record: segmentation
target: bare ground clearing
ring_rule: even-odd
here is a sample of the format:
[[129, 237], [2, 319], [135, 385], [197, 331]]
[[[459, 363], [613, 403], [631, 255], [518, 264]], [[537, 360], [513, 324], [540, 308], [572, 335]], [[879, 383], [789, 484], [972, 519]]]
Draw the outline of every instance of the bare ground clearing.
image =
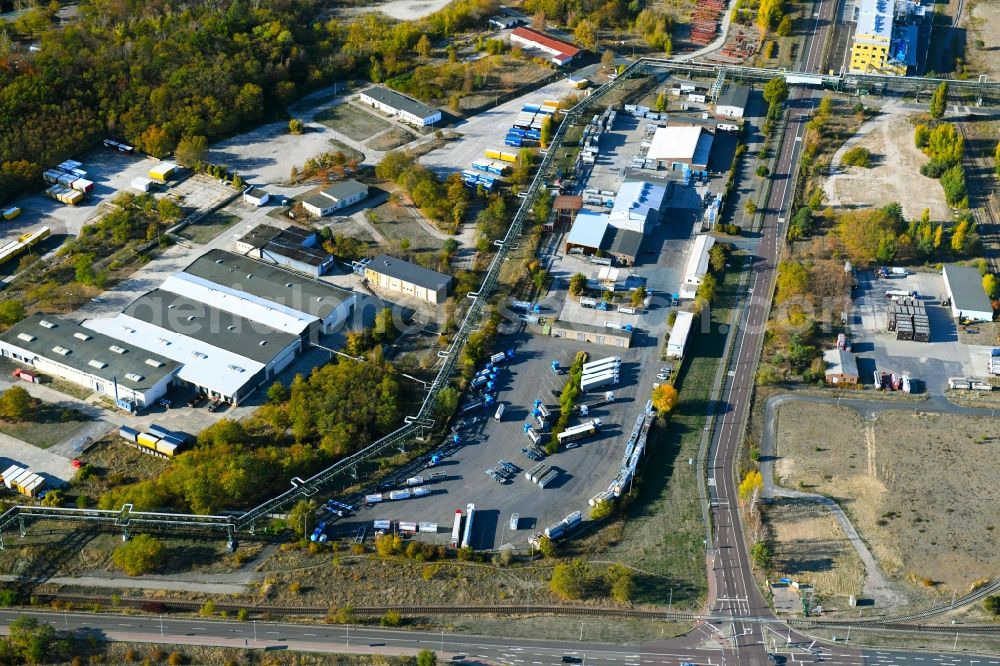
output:
[[775, 544], [772, 565], [776, 571], [795, 580], [811, 584], [819, 597], [843, 597], [861, 594], [865, 578], [865, 568], [857, 553], [828, 508], [811, 501], [783, 497], [767, 508], [766, 517]]
[[[977, 73], [988, 74], [992, 80], [1000, 73], [1000, 3], [979, 1], [974, 3], [970, 3], [968, 17], [965, 22], [970, 33], [966, 40], [967, 44], [965, 53], [969, 62], [967, 67]], [[981, 48], [976, 45], [980, 40], [983, 44]]]
[[1000, 473], [1000, 439], [996, 435], [1000, 422], [994, 418], [905, 411], [884, 412], [865, 422], [852, 410], [828, 405], [793, 403], [782, 406], [778, 414], [776, 475], [783, 486], [826, 494], [840, 502], [888, 575], [906, 579], [918, 589], [966, 592], [975, 581], [1000, 577], [1000, 558], [995, 547], [1000, 518], [995, 509], [1000, 503], [1000, 491], [994, 481]]
[[[877, 207], [892, 201], [900, 202], [905, 218], [919, 220], [924, 209], [930, 209], [930, 219], [938, 221], [951, 219], [951, 214], [944, 197], [943, 189], [938, 182], [919, 173], [919, 168], [929, 160], [913, 143], [913, 114], [893, 108], [886, 108], [876, 117], [862, 125], [857, 138], [845, 143], [834, 156], [832, 174], [824, 185], [827, 201], [832, 207], [857, 208]], [[875, 168], [839, 167], [842, 153], [854, 146], [867, 147], [875, 158]]]

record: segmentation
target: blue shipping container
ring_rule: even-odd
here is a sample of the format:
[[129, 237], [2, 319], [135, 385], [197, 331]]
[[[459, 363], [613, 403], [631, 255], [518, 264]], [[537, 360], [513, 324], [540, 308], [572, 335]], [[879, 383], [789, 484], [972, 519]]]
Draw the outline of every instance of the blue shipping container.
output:
[[516, 126], [509, 130], [508, 134], [512, 134], [520, 136], [524, 136], [528, 130], [522, 129]]
[[531, 129], [526, 131], [524, 136], [529, 139], [540, 140], [541, 134], [540, 130]]
[[508, 135], [505, 139], [505, 144], [509, 146], [517, 147], [521, 147], [523, 142], [521, 137], [514, 135]]
[[527, 112], [537, 112], [541, 110], [541, 106], [534, 104], [526, 104], [522, 107], [522, 111]]

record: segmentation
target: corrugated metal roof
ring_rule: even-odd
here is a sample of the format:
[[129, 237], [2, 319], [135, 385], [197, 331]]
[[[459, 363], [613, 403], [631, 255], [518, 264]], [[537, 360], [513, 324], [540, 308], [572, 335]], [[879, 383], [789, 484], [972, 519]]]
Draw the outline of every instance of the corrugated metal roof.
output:
[[512, 31], [512, 35], [531, 41], [557, 51], [568, 57], [575, 57], [582, 50], [574, 45], [529, 28], [523, 27], [518, 27]]
[[451, 276], [393, 257], [383, 254], [374, 258], [366, 265], [366, 269], [401, 280], [405, 282], [436, 291], [442, 287], [447, 287], [453, 281]]
[[747, 86], [730, 84], [717, 100], [717, 106], [730, 106], [745, 109], [749, 101], [750, 90]]
[[944, 277], [952, 299], [952, 308], [960, 311], [979, 312], [992, 312], [992, 305], [982, 286], [982, 278], [978, 270], [973, 267], [954, 264], [946, 264], [943, 268]]

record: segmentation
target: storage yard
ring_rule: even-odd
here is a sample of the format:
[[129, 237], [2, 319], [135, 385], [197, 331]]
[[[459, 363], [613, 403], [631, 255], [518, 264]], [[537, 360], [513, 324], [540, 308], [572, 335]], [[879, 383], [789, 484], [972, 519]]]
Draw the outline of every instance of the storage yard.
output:
[[792, 403], [781, 406], [778, 412], [775, 481], [784, 487], [827, 495], [838, 501], [889, 576], [926, 592], [937, 590], [949, 597], [953, 589], [962, 595], [977, 579], [992, 579], [1000, 575], [1000, 562], [995, 553], [996, 534], [1000, 521], [994, 508], [999, 500], [995, 480], [1000, 472], [1000, 456], [997, 451], [1000, 422], [995, 418], [922, 412], [919, 408], [878, 412], [874, 419], [863, 419], [852, 409], [821, 404]]

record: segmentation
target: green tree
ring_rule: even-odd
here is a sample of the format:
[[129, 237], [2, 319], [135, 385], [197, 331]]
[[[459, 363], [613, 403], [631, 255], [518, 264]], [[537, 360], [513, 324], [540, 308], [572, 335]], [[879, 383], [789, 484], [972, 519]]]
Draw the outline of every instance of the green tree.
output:
[[709, 250], [709, 261], [711, 268], [714, 272], [720, 272], [725, 269], [728, 256], [727, 247], [723, 244], [717, 243]]
[[640, 286], [633, 290], [630, 295], [630, 305], [635, 308], [638, 308], [643, 306], [647, 293], [646, 288], [640, 285]]
[[864, 168], [872, 168], [872, 155], [869, 149], [862, 146], [855, 146], [846, 151], [843, 155], [841, 161], [843, 166], [856, 166]]
[[290, 134], [295, 135], [301, 135], [305, 130], [305, 123], [301, 119], [292, 117], [289, 121], [288, 128]]
[[939, 119], [943, 117], [947, 106], [947, 99], [949, 87], [947, 82], [942, 82], [932, 95], [930, 103], [930, 114], [932, 118]]
[[984, 598], [984, 609], [989, 613], [995, 616], [1000, 616], [1000, 595], [992, 595]]
[[635, 591], [635, 584], [632, 570], [626, 567], [619, 565], [609, 566], [608, 575], [611, 584], [610, 590], [613, 600], [620, 604], [626, 604], [631, 602]]
[[25, 309], [23, 303], [18, 299], [14, 298], [10, 298], [0, 303], [0, 326], [6, 329], [21, 321], [26, 315]]
[[597, 27], [593, 22], [588, 19], [582, 19], [577, 25], [574, 31], [574, 37], [576, 42], [583, 46], [586, 50], [594, 51], [597, 46]]
[[315, 514], [317, 506], [314, 500], [300, 500], [288, 511], [287, 518], [287, 524], [292, 528], [293, 532], [301, 538], [305, 538], [309, 534], [309, 530], [315, 527]]
[[9, 630], [10, 636], [9, 640], [11, 645], [21, 657], [15, 664], [22, 660], [31, 664], [47, 663], [51, 661], [62, 660], [58, 658], [66, 651], [65, 646], [58, 644], [55, 628], [50, 624], [41, 622], [36, 618], [28, 616], [21, 616], [11, 622]]
[[757, 210], [757, 206], [755, 202], [751, 199], [747, 199], [744, 206], [745, 211], [747, 215], [751, 216], [755, 216]]
[[770, 107], [775, 108], [780, 107], [787, 99], [789, 95], [789, 88], [783, 76], [779, 76], [769, 80], [765, 85], [763, 91], [763, 97]]
[[762, 164], [756, 168], [755, 172], [758, 177], [765, 178], [770, 174], [769, 168], [766, 165]]
[[780, 21], [776, 30], [777, 35], [784, 37], [788, 37], [792, 34], [793, 26], [791, 16], [786, 14]]
[[590, 567], [581, 559], [575, 559], [570, 562], [557, 564], [554, 568], [550, 582], [550, 590], [564, 600], [576, 600], [584, 598], [589, 591], [590, 579]]
[[384, 627], [399, 627], [402, 623], [402, 617], [396, 610], [388, 610], [380, 619], [380, 624]]
[[279, 404], [287, 401], [290, 394], [286, 386], [281, 381], [275, 381], [267, 390], [267, 401], [274, 404]]
[[416, 661], [416, 666], [436, 666], [437, 660], [437, 656], [433, 651], [427, 650], [422, 650], [417, 654]]
[[426, 59], [430, 57], [431, 49], [431, 44], [425, 32], [417, 42], [415, 46], [415, 50], [420, 57]]
[[610, 516], [613, 511], [613, 505], [610, 500], [604, 499], [597, 502], [590, 512], [590, 519], [595, 521], [604, 519]]
[[532, 208], [536, 220], [543, 223], [547, 221], [552, 209], [553, 198], [550, 192], [546, 189], [541, 189], [537, 195]]
[[544, 536], [539, 537], [539, 551], [545, 558], [552, 558], [556, 556], [558, 552], [558, 548], [555, 542], [548, 537], [543, 535]]
[[583, 294], [587, 284], [587, 276], [581, 273], [576, 273], [570, 278], [569, 287], [569, 293], [574, 296], [580, 296]]
[[923, 149], [929, 144], [930, 128], [924, 124], [919, 124], [915, 127], [914, 134], [914, 141], [917, 148]]
[[542, 122], [540, 130], [540, 144], [542, 148], [546, 148], [549, 146], [554, 130], [554, 123], [551, 115], [546, 115]]
[[159, 540], [147, 534], [140, 534], [119, 546], [113, 553], [112, 558], [113, 562], [129, 576], [141, 575], [155, 570], [165, 559], [166, 548]]
[[665, 91], [661, 91], [657, 96], [654, 103], [654, 107], [657, 112], [662, 112], [666, 110], [668, 102], [667, 97]]
[[175, 149], [175, 157], [178, 163], [187, 167], [192, 167], [205, 161], [208, 155], [208, 141], [206, 137], [202, 135], [195, 135], [182, 137]]
[[759, 541], [753, 544], [751, 551], [751, 559], [755, 567], [762, 572], [766, 572], [770, 566], [771, 558], [771, 551], [768, 545], [764, 541]]
[[26, 418], [31, 410], [32, 399], [30, 395], [23, 387], [14, 385], [0, 394], [0, 417], [10, 421], [20, 421]]

